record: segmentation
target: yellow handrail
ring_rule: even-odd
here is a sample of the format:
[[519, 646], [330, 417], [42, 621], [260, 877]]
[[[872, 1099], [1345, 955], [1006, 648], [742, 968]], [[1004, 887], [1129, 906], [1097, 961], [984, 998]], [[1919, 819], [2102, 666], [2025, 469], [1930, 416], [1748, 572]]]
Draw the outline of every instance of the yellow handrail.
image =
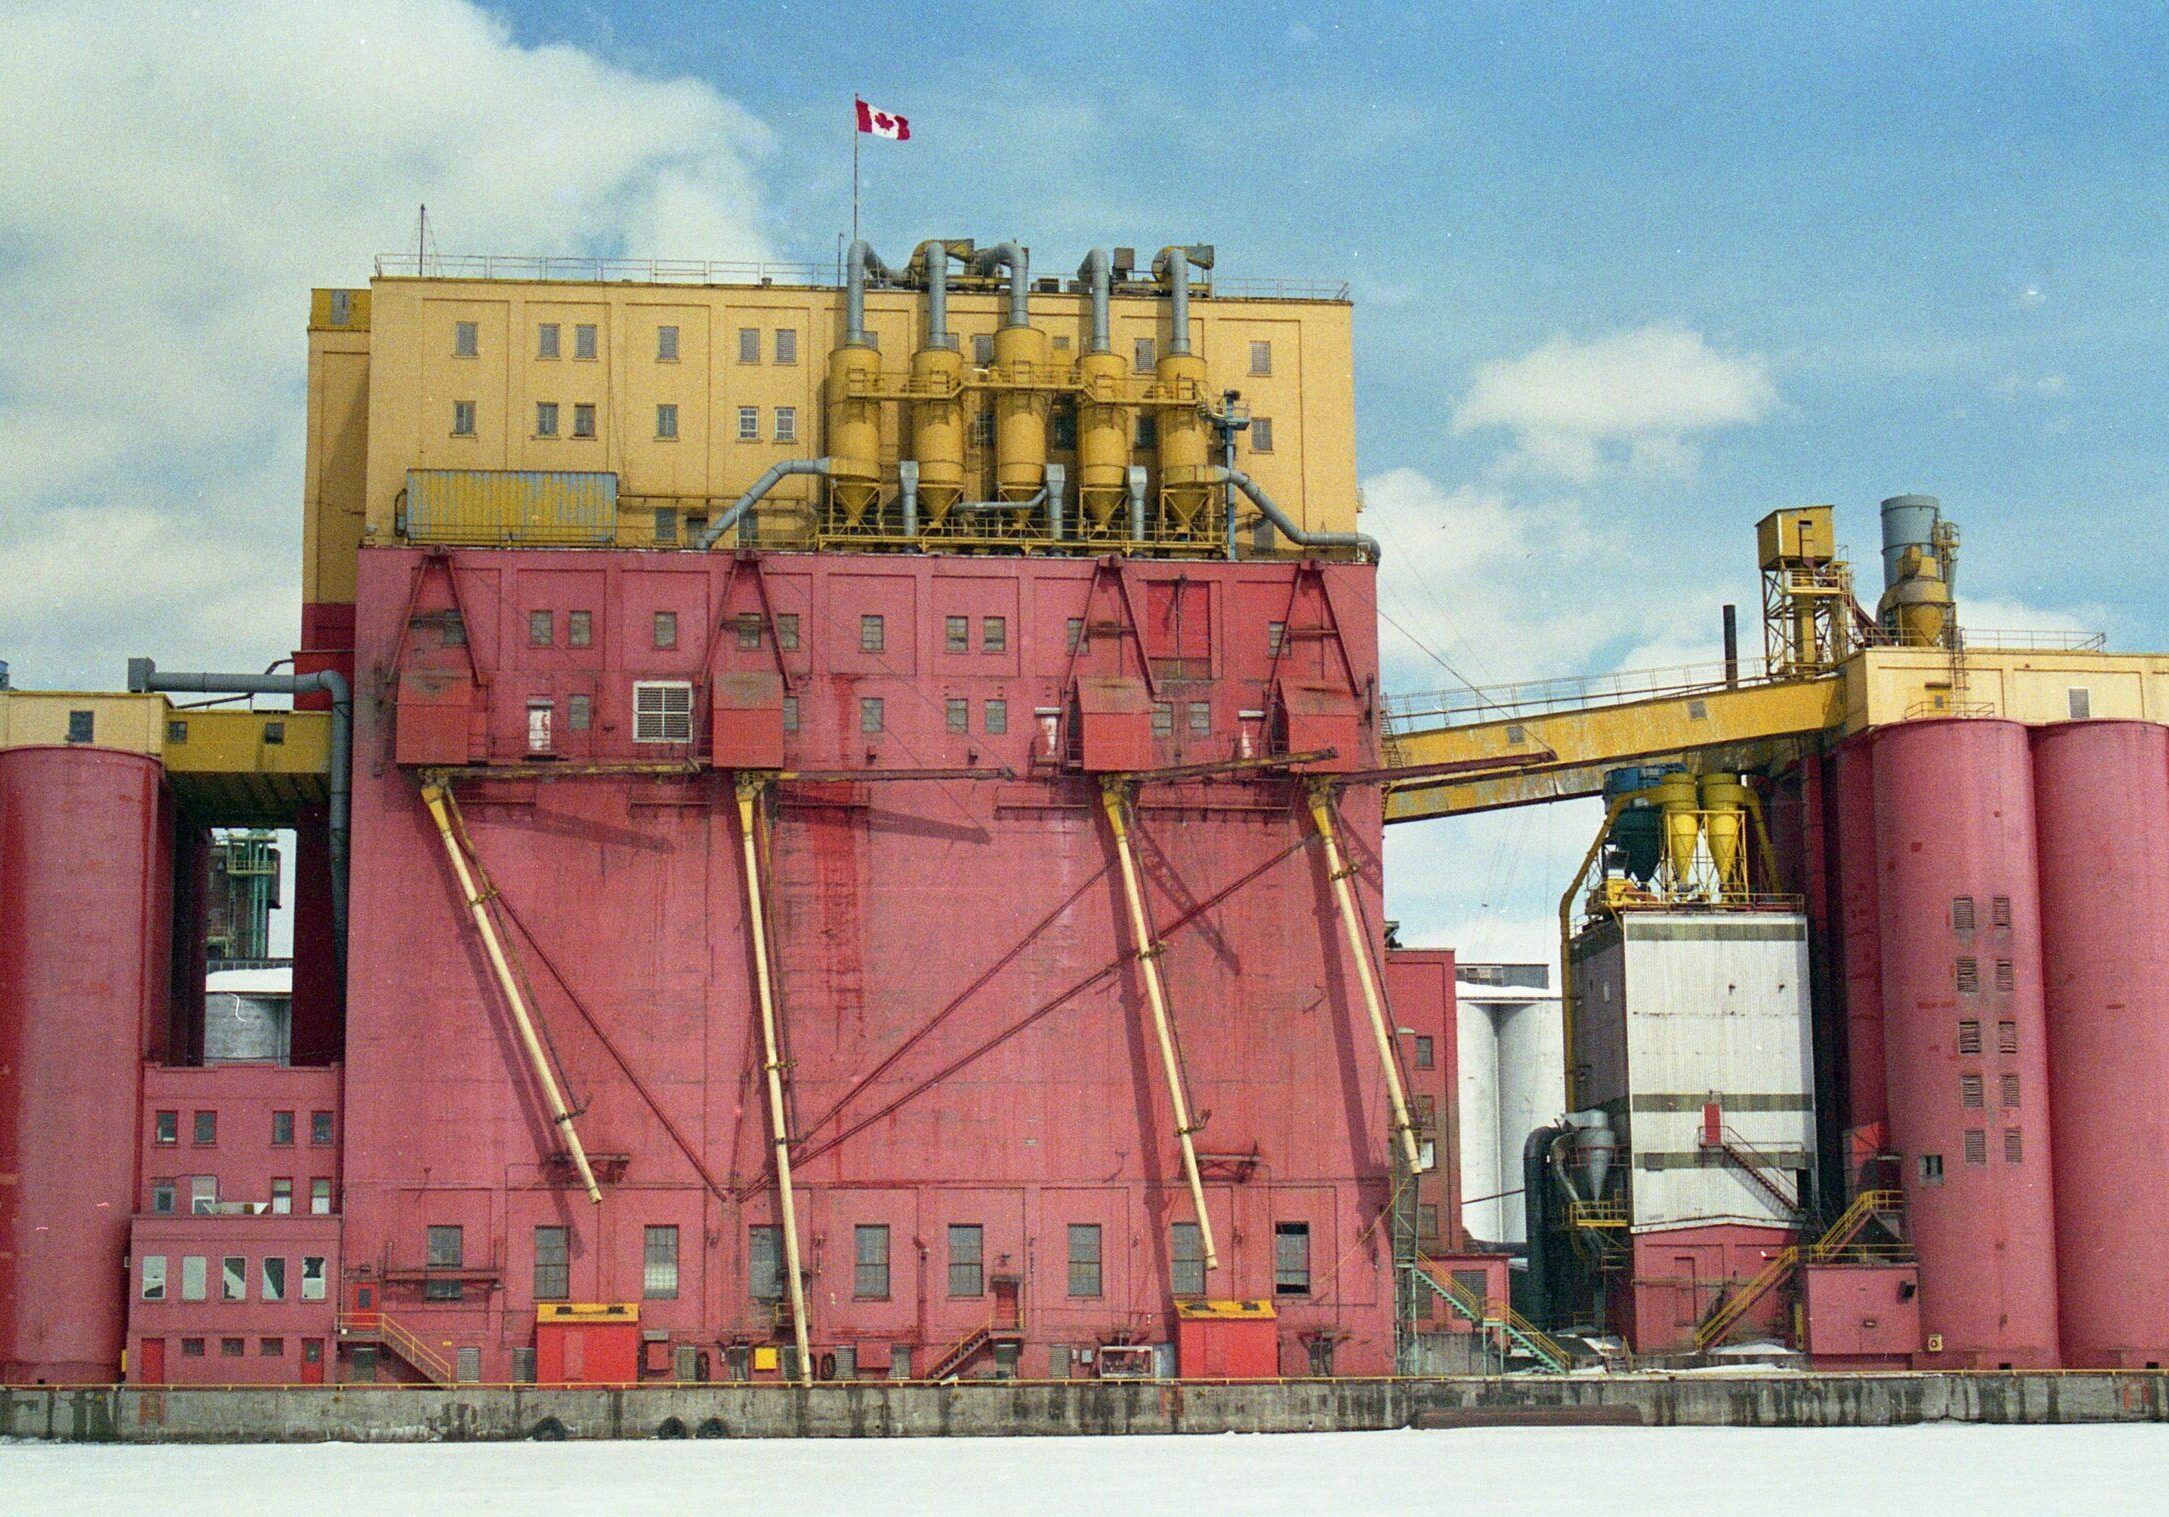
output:
[[1748, 1310], [1792, 1271], [1799, 1261], [1801, 1250], [1797, 1247], [1787, 1247], [1774, 1256], [1741, 1290], [1717, 1309], [1696, 1331], [1695, 1342], [1697, 1350], [1705, 1350], [1741, 1319]]
[[454, 1378], [452, 1368], [442, 1357], [385, 1311], [345, 1315], [338, 1319], [338, 1327], [344, 1332], [372, 1333], [388, 1342], [406, 1360], [438, 1384], [451, 1384]]

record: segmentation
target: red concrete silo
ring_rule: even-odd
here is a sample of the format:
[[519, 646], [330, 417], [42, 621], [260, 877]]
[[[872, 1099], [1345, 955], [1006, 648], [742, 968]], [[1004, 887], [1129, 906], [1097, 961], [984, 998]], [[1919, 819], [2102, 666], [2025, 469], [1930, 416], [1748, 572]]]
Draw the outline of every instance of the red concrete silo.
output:
[[2068, 1367], [2169, 1365], [2169, 1191], [2160, 1182], [2161, 1157], [2169, 1151], [2169, 729], [2148, 722], [2094, 721], [2052, 725], [2033, 733], [2050, 1087], [2053, 1104], [2059, 1302], [2064, 1360]]
[[0, 751], [0, 1172], [16, 1180], [0, 1188], [0, 1382], [102, 1382], [119, 1376], [128, 1297], [123, 1265], [135, 1192], [142, 1040], [147, 1018], [164, 1016], [167, 971], [165, 909], [172, 867], [170, 818], [163, 807], [161, 767], [145, 756], [92, 748], [27, 747]]
[[1901, 1160], [1911, 1239], [1919, 1254], [1921, 1319], [1927, 1363], [1964, 1367], [2054, 1367], [2058, 1360], [2053, 1197], [2031, 755], [2025, 727], [2001, 720], [1928, 720], [1885, 727], [1872, 744], [1888, 1110], [1892, 1147]]

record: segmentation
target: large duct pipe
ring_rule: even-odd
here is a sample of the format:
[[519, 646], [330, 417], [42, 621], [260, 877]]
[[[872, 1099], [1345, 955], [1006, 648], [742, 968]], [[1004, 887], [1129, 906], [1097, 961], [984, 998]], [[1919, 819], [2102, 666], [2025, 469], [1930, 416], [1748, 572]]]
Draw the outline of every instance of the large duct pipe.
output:
[[1153, 275], [1169, 290], [1171, 331], [1166, 353], [1177, 356], [1190, 354], [1188, 305], [1189, 299], [1188, 272], [1192, 264], [1204, 269], [1212, 268], [1214, 252], [1211, 245], [1167, 246], [1155, 257]]
[[332, 906], [335, 939], [342, 968], [346, 958], [347, 936], [350, 811], [350, 764], [353, 707], [350, 688], [341, 673], [327, 669], [308, 674], [159, 673], [150, 658], [131, 658], [128, 665], [128, 687], [132, 692], [297, 695], [323, 692], [330, 696], [332, 704], [327, 805], [327, 837], [331, 874]]
[[983, 276], [992, 275], [997, 268], [1007, 267], [1009, 273], [1009, 305], [1007, 326], [1029, 326], [1028, 301], [1030, 280], [1028, 250], [1017, 242], [1006, 242], [993, 247], [980, 250], [973, 255], [968, 265], [972, 273]]
[[844, 343], [848, 346], [870, 346], [865, 324], [865, 293], [869, 275], [883, 280], [893, 277], [892, 272], [864, 240], [856, 240], [850, 246], [847, 259], [846, 294], [847, 329]]
[[[1088, 348], [1076, 364], [1077, 404], [1076, 448], [1079, 490], [1079, 530], [1084, 535], [1105, 534], [1111, 528], [1121, 531], [1115, 519], [1121, 508], [1132, 454], [1132, 426], [1129, 408], [1122, 403], [1127, 381], [1127, 364], [1111, 350], [1110, 315], [1112, 260], [1106, 248], [1094, 248], [1077, 271], [1091, 294], [1091, 336]], [[1142, 536], [1141, 517], [1129, 529], [1131, 538]]]
[[793, 475], [830, 475], [834, 470], [834, 460], [827, 458], [782, 461], [772, 466], [720, 517], [713, 521], [695, 546], [702, 550], [709, 549], [737, 524], [746, 513], [784, 478]]
[[927, 239], [915, 249], [907, 272], [915, 276], [923, 273], [927, 294], [927, 330], [923, 346], [936, 349], [954, 349], [958, 347], [957, 337], [947, 329], [947, 269], [953, 243], [945, 239]]
[[1111, 353], [1110, 318], [1112, 272], [1112, 256], [1106, 248], [1092, 248], [1078, 268], [1078, 277], [1087, 287], [1091, 302], [1091, 334], [1088, 353]]
[[1245, 471], [1215, 465], [1206, 471], [1208, 482], [1230, 484], [1243, 493], [1281, 534], [1300, 547], [1319, 548], [1355, 548], [1374, 564], [1380, 562], [1382, 551], [1379, 542], [1367, 534], [1351, 532], [1313, 532], [1300, 528], [1288, 514], [1274, 502]]

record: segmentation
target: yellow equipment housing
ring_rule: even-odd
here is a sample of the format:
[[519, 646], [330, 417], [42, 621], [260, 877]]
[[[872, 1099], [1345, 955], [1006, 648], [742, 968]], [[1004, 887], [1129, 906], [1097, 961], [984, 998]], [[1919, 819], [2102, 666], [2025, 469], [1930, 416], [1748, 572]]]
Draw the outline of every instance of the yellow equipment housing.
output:
[[1006, 324], [994, 334], [995, 499], [1023, 503], [1039, 493], [1045, 483], [1048, 419], [1051, 400], [1048, 333], [1038, 327]]
[[925, 347], [913, 353], [910, 384], [914, 398], [911, 409], [912, 455], [918, 464], [920, 512], [923, 522], [942, 523], [963, 497], [965, 470], [965, 359], [955, 348]]
[[1122, 402], [1127, 380], [1127, 365], [1113, 352], [1086, 353], [1075, 366], [1079, 393], [1077, 408], [1077, 455], [1081, 517], [1088, 534], [1105, 534], [1121, 512], [1127, 495], [1127, 476], [1132, 450], [1129, 409]]
[[831, 351], [825, 388], [828, 452], [833, 462], [831, 472], [831, 498], [844, 524], [858, 526], [877, 503], [880, 483], [881, 433], [879, 390], [880, 354], [871, 345], [845, 344]]
[[1157, 408], [1162, 526], [1187, 535], [1195, 530], [1197, 520], [1210, 501], [1213, 489], [1205, 474], [1210, 466], [1211, 433], [1201, 408], [1206, 396], [1207, 366], [1202, 356], [1172, 353], [1160, 357], [1156, 366], [1155, 398], [1163, 403]]

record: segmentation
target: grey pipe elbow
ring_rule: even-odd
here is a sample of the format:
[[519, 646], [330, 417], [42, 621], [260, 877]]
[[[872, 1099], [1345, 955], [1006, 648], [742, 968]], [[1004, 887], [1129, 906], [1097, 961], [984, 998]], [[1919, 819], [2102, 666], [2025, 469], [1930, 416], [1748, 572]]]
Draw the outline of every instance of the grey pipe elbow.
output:
[[884, 279], [892, 277], [891, 271], [872, 249], [869, 243], [862, 239], [851, 243], [847, 257], [846, 280], [846, 329], [845, 345], [850, 346], [865, 346], [868, 341], [865, 325], [865, 293], [869, 276]]
[[1095, 353], [1111, 352], [1110, 316], [1112, 273], [1112, 256], [1107, 248], [1092, 248], [1079, 266], [1078, 278], [1087, 285], [1091, 301], [1091, 337], [1088, 351]]
[[1006, 267], [1009, 272], [1008, 326], [1029, 326], [1028, 299], [1030, 278], [1028, 250], [1020, 243], [1011, 241], [978, 251], [973, 257], [970, 267], [975, 274], [990, 275], [998, 268]]
[[1246, 473], [1240, 470], [1216, 466], [1207, 471], [1208, 482], [1230, 484], [1245, 495], [1285, 538], [1299, 546], [1309, 548], [1354, 548], [1374, 566], [1382, 560], [1382, 549], [1377, 539], [1367, 534], [1352, 532], [1316, 532], [1303, 529]]
[[709, 550], [740, 522], [742, 518], [784, 478], [796, 475], [830, 475], [834, 469], [834, 459], [824, 458], [785, 460], [773, 465], [720, 517], [713, 521], [696, 544], [697, 551]]

